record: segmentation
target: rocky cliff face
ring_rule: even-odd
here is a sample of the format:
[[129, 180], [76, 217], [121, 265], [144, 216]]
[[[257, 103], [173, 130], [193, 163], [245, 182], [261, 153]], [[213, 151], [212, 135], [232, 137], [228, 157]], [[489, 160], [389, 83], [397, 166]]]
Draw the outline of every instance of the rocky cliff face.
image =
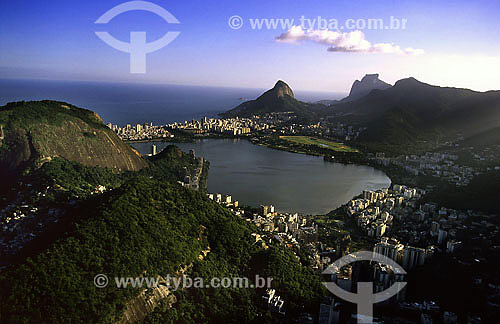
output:
[[391, 87], [391, 85], [379, 79], [379, 74], [367, 74], [360, 80], [362, 81], [356, 80], [353, 84], [349, 96], [343, 99], [342, 101], [350, 101], [358, 99], [368, 94], [374, 90], [383, 90], [387, 89]]
[[[70, 160], [79, 162], [85, 165], [106, 167], [123, 171], [137, 171], [147, 165], [138, 152], [125, 143], [113, 132], [104, 128], [98, 129], [91, 127], [80, 119], [64, 121], [61, 126], [55, 126], [43, 124], [39, 126], [37, 130], [33, 132], [32, 139], [32, 143], [36, 153], [44, 157], [48, 156], [52, 157], [57, 156]], [[78, 142], [81, 145], [75, 146], [71, 145]]]
[[[114, 323], [117, 324], [131, 324], [145, 319], [147, 315], [153, 311], [163, 301], [165, 301], [168, 310], [178, 300], [169, 288], [169, 284], [165, 278], [158, 276], [157, 279], [158, 283], [157, 287], [153, 287], [149, 289], [143, 289], [139, 294], [125, 305], [125, 310], [119, 320]], [[187, 273], [187, 271], [192, 268], [193, 262], [188, 265], [182, 266], [174, 275], [175, 278], [179, 279]], [[202, 261], [212, 250], [208, 244], [198, 257], [198, 260]], [[207, 240], [204, 232], [206, 228], [201, 226], [199, 239]]]
[[161, 277], [158, 277], [158, 287], [142, 290], [140, 294], [127, 303], [125, 310], [122, 316], [115, 324], [129, 324], [144, 320], [146, 316], [158, 306], [162, 300], [166, 300], [167, 308], [169, 308], [176, 302], [176, 298], [168, 287], [165, 279]]
[[279, 80], [275, 85], [270, 91], [273, 94], [278, 97], [282, 97], [286, 95], [290, 96], [290, 97], [294, 98], [294, 94], [291, 88], [283, 81]]
[[65, 103], [50, 101], [42, 101], [38, 102], [25, 102], [11, 103], [0, 108], [0, 124], [2, 128], [2, 138], [0, 138], [0, 164], [3, 174], [13, 174], [29, 166], [39, 164], [54, 157], [59, 157], [81, 163], [88, 166], [96, 166], [107, 167], [119, 171], [136, 171], [147, 166], [147, 162], [138, 153], [125, 143], [112, 131], [105, 126], [97, 114], [88, 110], [78, 108]]

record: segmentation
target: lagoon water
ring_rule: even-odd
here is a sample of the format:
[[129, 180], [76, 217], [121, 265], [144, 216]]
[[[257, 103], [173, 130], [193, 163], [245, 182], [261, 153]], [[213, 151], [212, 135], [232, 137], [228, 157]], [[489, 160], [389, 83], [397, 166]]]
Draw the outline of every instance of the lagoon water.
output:
[[[197, 156], [202, 156], [210, 161], [210, 168], [208, 182], [208, 191], [214, 193], [230, 194], [233, 198], [243, 204], [254, 206], [265, 204], [273, 204], [279, 212], [298, 212], [304, 214], [324, 214], [342, 205], [366, 189], [378, 189], [390, 187], [390, 179], [382, 172], [371, 167], [325, 162], [323, 158], [275, 150], [265, 147], [254, 145], [245, 140], [219, 139], [205, 139], [192, 143], [175, 143], [184, 151], [195, 150]], [[133, 143], [132, 145], [142, 154], [150, 153], [152, 143]], [[159, 151], [171, 143], [155, 142]]]

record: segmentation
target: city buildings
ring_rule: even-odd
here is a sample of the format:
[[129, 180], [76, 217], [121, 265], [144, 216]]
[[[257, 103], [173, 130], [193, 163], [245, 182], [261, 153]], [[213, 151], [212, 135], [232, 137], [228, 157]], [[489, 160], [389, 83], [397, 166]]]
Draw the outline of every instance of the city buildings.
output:
[[380, 242], [376, 244], [374, 248], [374, 252], [385, 256], [390, 258], [398, 263], [402, 263], [403, 255], [404, 245], [400, 243], [395, 239], [390, 239], [386, 237], [383, 237]]

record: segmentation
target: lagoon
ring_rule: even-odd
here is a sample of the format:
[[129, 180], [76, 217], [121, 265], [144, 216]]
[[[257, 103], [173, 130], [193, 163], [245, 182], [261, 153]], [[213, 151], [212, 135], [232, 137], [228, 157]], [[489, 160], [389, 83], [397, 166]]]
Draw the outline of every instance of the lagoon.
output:
[[[195, 150], [196, 156], [202, 156], [210, 162], [210, 167], [208, 181], [208, 191], [212, 193], [230, 194], [233, 198], [242, 204], [254, 206], [265, 205], [274, 205], [279, 212], [297, 212], [303, 214], [325, 214], [344, 204], [364, 190], [373, 190], [390, 187], [391, 180], [384, 173], [369, 166], [349, 165], [327, 162], [321, 157], [299, 154], [276, 150], [252, 144], [248, 141], [240, 139], [204, 139], [191, 143], [173, 143], [178, 146], [184, 151]], [[151, 153], [152, 142], [130, 144], [142, 154]], [[156, 142], [158, 151], [172, 143]]]

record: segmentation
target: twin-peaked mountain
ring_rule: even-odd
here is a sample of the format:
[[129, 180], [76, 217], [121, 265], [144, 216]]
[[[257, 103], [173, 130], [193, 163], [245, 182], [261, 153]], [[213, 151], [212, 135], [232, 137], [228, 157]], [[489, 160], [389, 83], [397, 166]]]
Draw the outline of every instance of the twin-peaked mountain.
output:
[[312, 118], [319, 108], [320, 109], [324, 107], [319, 104], [312, 104], [300, 101], [295, 98], [292, 89], [283, 81], [279, 80], [272, 89], [265, 92], [255, 100], [247, 101], [232, 109], [219, 115], [226, 118], [231, 117], [249, 117], [262, 114], [276, 112], [293, 112], [300, 118]]

